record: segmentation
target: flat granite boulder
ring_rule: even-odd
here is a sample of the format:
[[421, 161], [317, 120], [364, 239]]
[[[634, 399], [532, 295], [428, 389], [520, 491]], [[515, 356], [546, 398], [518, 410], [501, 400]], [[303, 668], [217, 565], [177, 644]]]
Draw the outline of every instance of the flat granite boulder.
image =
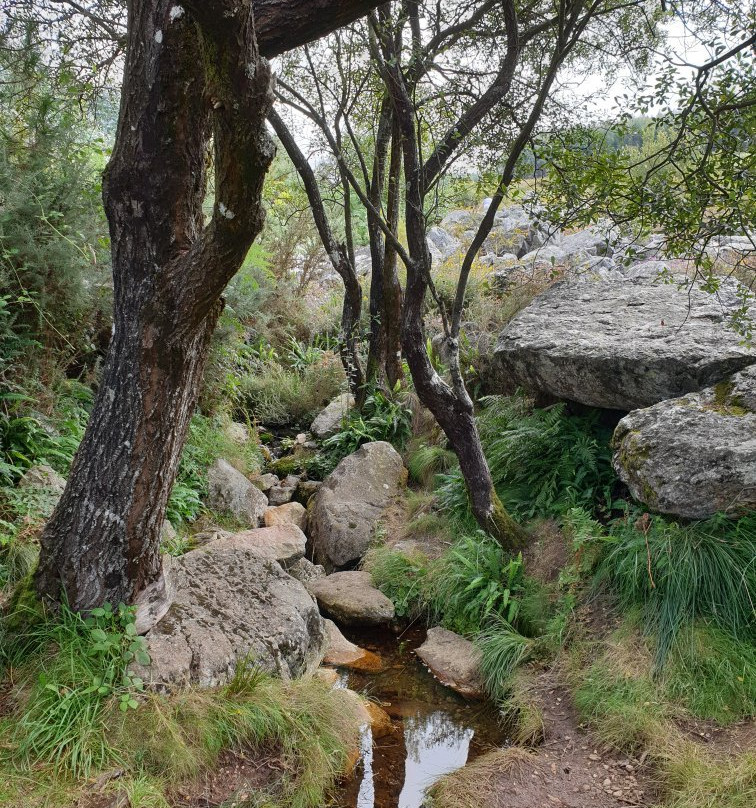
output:
[[251, 483], [245, 476], [225, 460], [219, 459], [208, 469], [208, 496], [207, 503], [210, 508], [221, 513], [229, 513], [241, 522], [252, 527], [258, 526], [262, 521], [264, 512], [268, 504], [268, 500], [264, 493], [256, 486]]
[[309, 505], [309, 525], [316, 561], [331, 570], [351, 565], [360, 560], [373, 542], [375, 529], [387, 508], [398, 494], [406, 479], [406, 472], [401, 457], [388, 442], [373, 442], [364, 445], [351, 455], [341, 461], [316, 492]]
[[306, 548], [306, 536], [299, 527], [293, 524], [279, 524], [275, 525], [243, 531], [220, 538], [205, 546], [205, 549], [219, 549], [252, 550], [262, 557], [286, 565], [293, 563], [304, 556]]
[[724, 281], [719, 294], [714, 296], [696, 286], [680, 288], [677, 283], [664, 283], [646, 272], [631, 278], [632, 266], [626, 275], [602, 280], [600, 276], [573, 278], [556, 283], [513, 318], [500, 335], [494, 352], [491, 390], [510, 393], [519, 387], [531, 394], [576, 401], [589, 406], [630, 411], [703, 389], [756, 362], [756, 351], [741, 344], [741, 338], [728, 324], [737, 304], [735, 281]]
[[166, 613], [145, 635], [152, 665], [137, 671], [146, 681], [156, 686], [214, 686], [227, 681], [232, 677], [239, 662], [248, 659], [266, 672], [288, 679], [314, 671], [322, 659], [327, 640], [324, 623], [313, 599], [303, 585], [287, 574], [277, 562], [263, 558], [256, 550], [224, 546], [221, 540], [173, 560], [172, 602]]
[[441, 683], [468, 699], [483, 699], [485, 695], [483, 682], [480, 671], [480, 652], [472, 642], [444, 628], [436, 627], [428, 630], [425, 642], [415, 652]]
[[393, 602], [373, 586], [372, 579], [369, 573], [362, 571], [347, 571], [332, 574], [306, 583], [307, 588], [316, 599], [322, 611], [338, 623], [349, 626], [372, 626], [388, 623], [393, 619], [395, 612]]
[[614, 467], [635, 498], [655, 510], [690, 518], [704, 518], [718, 512], [739, 515], [756, 508], [756, 365], [698, 393], [661, 402], [651, 407], [633, 411], [619, 422], [614, 435]]
[[333, 400], [320, 412], [311, 425], [310, 430], [315, 436], [322, 439], [327, 437], [340, 430], [343, 419], [354, 406], [355, 402], [353, 396], [348, 393], [344, 393]]

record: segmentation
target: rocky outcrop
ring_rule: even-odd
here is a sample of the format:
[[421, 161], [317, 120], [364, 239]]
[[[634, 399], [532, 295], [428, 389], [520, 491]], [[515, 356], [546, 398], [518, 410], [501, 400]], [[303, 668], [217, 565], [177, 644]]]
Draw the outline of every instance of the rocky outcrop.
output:
[[220, 513], [228, 513], [242, 523], [255, 527], [262, 522], [264, 512], [268, 504], [268, 499], [262, 491], [254, 485], [240, 472], [225, 460], [219, 459], [211, 467], [208, 472], [208, 496], [207, 503], [210, 508]]
[[286, 678], [293, 678], [315, 669], [320, 662], [326, 646], [325, 628], [315, 603], [303, 585], [287, 574], [277, 562], [263, 558], [256, 550], [229, 546], [221, 540], [176, 559], [173, 566], [172, 602], [166, 613], [145, 635], [152, 665], [139, 672], [146, 681], [162, 686], [212, 686], [228, 681], [241, 660], [250, 660], [264, 671]]
[[756, 507], [756, 365], [700, 392], [661, 402], [651, 407], [634, 411], [620, 421], [614, 436], [614, 467], [634, 497], [654, 510], [691, 518], [703, 518], [720, 511], [736, 515]]
[[484, 699], [484, 688], [480, 670], [480, 651], [468, 640], [444, 628], [436, 627], [428, 630], [425, 642], [416, 650], [417, 654], [441, 683], [467, 698], [474, 699]]
[[354, 399], [352, 395], [348, 393], [344, 393], [332, 401], [320, 412], [311, 425], [310, 430], [316, 437], [323, 439], [337, 432], [341, 427], [342, 420], [355, 405]]
[[373, 542], [375, 528], [384, 512], [399, 492], [407, 476], [401, 457], [388, 442], [375, 442], [366, 444], [342, 461], [320, 487], [310, 503], [309, 524], [316, 560], [328, 569], [341, 568], [359, 561]]
[[307, 583], [308, 589], [316, 599], [322, 611], [338, 623], [348, 626], [373, 626], [388, 623], [393, 619], [395, 612], [393, 603], [373, 585], [370, 574], [362, 571], [346, 571], [332, 574]]
[[739, 370], [756, 362], [756, 351], [743, 346], [740, 337], [729, 326], [729, 318], [735, 307], [734, 281], [726, 281], [718, 297], [693, 286], [689, 288], [657, 281], [658, 270], [650, 268], [631, 277], [619, 276], [609, 280], [577, 278], [558, 282], [521, 311], [500, 334], [494, 355], [495, 380], [489, 387], [500, 392], [512, 392], [519, 386], [531, 394], [575, 401], [591, 406], [629, 411], [699, 390]]

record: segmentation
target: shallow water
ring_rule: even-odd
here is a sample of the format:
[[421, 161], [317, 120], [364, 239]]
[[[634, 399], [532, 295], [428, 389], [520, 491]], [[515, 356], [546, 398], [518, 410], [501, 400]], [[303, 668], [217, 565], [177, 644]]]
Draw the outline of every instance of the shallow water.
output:
[[373, 674], [344, 671], [341, 684], [362, 693], [381, 705], [391, 718], [395, 728], [392, 735], [373, 740], [369, 727], [363, 731], [360, 762], [351, 778], [345, 783], [338, 802], [339, 808], [420, 808], [429, 785], [494, 746], [501, 745], [505, 732], [498, 722], [496, 712], [491, 704], [466, 701], [438, 683], [427, 671], [413, 652], [424, 640], [425, 630], [409, 630], [399, 637], [384, 631], [347, 634], [352, 641], [380, 655], [384, 663], [383, 672]]

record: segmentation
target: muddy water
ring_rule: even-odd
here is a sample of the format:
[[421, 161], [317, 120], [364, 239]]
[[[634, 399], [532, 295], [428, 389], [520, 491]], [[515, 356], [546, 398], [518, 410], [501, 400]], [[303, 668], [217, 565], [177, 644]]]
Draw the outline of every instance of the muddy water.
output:
[[394, 730], [390, 735], [373, 740], [369, 729], [365, 729], [362, 739], [361, 759], [353, 775], [345, 784], [337, 803], [340, 808], [418, 808], [422, 806], [427, 788], [443, 775], [456, 769], [494, 746], [501, 745], [505, 735], [492, 705], [466, 701], [438, 683], [421, 664], [413, 652], [424, 640], [424, 630], [410, 630], [398, 637], [387, 632], [351, 634], [348, 639], [381, 656], [385, 667], [380, 673], [371, 674], [343, 671], [341, 683], [379, 703], [392, 719]]

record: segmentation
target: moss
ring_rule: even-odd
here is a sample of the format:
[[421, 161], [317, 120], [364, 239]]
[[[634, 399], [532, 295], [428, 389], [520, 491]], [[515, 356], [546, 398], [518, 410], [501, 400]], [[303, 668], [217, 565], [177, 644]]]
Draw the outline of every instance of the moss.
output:
[[713, 401], [708, 402], [703, 405], [703, 409], [719, 413], [724, 415], [740, 417], [750, 414], [752, 412], [745, 404], [741, 396], [734, 395], [735, 386], [732, 381], [728, 380], [715, 385]]
[[10, 636], [19, 634], [42, 622], [45, 616], [45, 609], [37, 594], [34, 584], [33, 574], [29, 574], [17, 584], [12, 594], [5, 617], [0, 622], [0, 630]]

